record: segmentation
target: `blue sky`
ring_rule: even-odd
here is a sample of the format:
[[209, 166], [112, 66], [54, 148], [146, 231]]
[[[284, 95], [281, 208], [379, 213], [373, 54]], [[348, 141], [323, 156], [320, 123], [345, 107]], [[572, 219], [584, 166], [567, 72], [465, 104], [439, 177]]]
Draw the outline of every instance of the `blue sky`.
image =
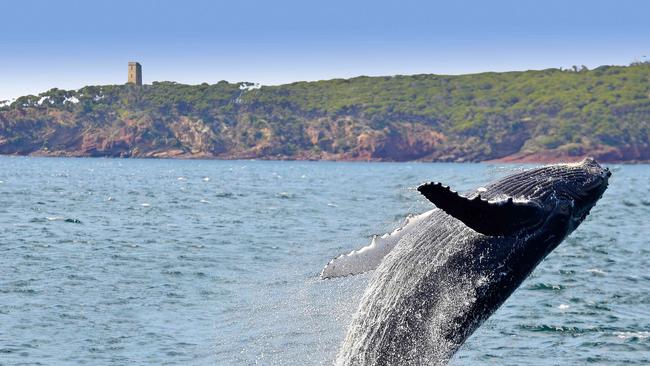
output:
[[223, 80], [259, 82], [268, 85], [296, 81], [358, 76], [427, 73], [450, 74], [533, 69], [578, 65], [627, 64], [650, 59], [650, 1], [554, 1], [355, 1], [270, 1], [192, 1], [113, 0], [109, 1], [0, 1], [0, 100], [45, 91], [53, 87], [74, 89], [87, 85], [125, 83], [128, 60], [142, 62], [144, 83], [167, 80], [193, 84]]

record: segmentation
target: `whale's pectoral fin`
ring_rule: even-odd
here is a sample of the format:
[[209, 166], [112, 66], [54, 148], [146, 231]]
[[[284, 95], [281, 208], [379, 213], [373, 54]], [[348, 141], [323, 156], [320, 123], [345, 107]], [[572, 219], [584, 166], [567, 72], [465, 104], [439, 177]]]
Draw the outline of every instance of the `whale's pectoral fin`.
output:
[[511, 234], [525, 227], [529, 227], [540, 222], [542, 218], [540, 206], [532, 202], [514, 202], [512, 198], [502, 201], [491, 202], [483, 199], [479, 195], [472, 199], [464, 197], [439, 183], [427, 183], [418, 187], [418, 191], [439, 208], [459, 220], [472, 229], [485, 235], [494, 236], [503, 236]]
[[375, 269], [382, 262], [384, 257], [390, 252], [405, 235], [414, 231], [418, 224], [430, 216], [435, 210], [431, 210], [421, 214], [407, 217], [403, 225], [392, 232], [380, 236], [374, 235], [370, 244], [360, 249], [339, 256], [331, 260], [323, 269], [320, 276], [324, 279], [358, 274]]

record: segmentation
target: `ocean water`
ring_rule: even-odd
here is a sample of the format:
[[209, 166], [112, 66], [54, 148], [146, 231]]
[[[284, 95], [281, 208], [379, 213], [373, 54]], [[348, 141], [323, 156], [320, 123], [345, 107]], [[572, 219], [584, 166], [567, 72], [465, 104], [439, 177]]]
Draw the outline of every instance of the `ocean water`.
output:
[[[0, 157], [0, 365], [110, 365], [145, 364], [168, 365], [326, 365], [332, 363], [370, 274], [324, 281], [317, 278], [321, 268], [334, 256], [367, 244], [372, 235], [394, 230], [406, 214], [423, 212], [431, 207], [414, 189], [421, 182], [437, 179], [463, 191], [523, 168], [515, 165], [465, 164], [142, 160]], [[614, 165], [609, 189], [585, 222], [539, 266], [509, 300], [473, 335], [453, 359], [452, 365], [615, 365], [650, 365], [650, 165]]]

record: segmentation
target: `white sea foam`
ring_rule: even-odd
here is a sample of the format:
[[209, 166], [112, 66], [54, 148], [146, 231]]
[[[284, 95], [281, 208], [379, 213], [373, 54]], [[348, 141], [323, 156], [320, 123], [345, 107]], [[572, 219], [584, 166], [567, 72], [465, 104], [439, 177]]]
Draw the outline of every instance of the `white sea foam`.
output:
[[633, 332], [628, 331], [624, 332], [614, 332], [615, 335], [620, 339], [629, 339], [631, 338], [646, 339], [650, 337], [650, 333], [649, 331], [645, 331]]
[[366, 246], [335, 258], [330, 261], [321, 272], [321, 278], [325, 279], [357, 274], [372, 270], [376, 268], [387, 254], [392, 250], [402, 237], [413, 230], [417, 225], [430, 215], [435, 210], [431, 210], [419, 215], [408, 217], [405, 222], [404, 225], [390, 233], [385, 234], [380, 237], [376, 235], [373, 237], [370, 244]]
[[607, 273], [601, 269], [597, 268], [590, 268], [592, 269], [588, 269], [587, 272], [599, 275], [604, 275]]

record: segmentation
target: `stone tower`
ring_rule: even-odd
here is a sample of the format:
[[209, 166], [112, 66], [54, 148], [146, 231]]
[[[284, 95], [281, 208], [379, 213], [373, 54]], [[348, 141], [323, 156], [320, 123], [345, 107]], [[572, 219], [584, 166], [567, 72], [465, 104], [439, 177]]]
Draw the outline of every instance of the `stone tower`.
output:
[[128, 65], [128, 79], [127, 83], [129, 83], [137, 85], [142, 85], [142, 69], [141, 65], [137, 62], [129, 62]]

